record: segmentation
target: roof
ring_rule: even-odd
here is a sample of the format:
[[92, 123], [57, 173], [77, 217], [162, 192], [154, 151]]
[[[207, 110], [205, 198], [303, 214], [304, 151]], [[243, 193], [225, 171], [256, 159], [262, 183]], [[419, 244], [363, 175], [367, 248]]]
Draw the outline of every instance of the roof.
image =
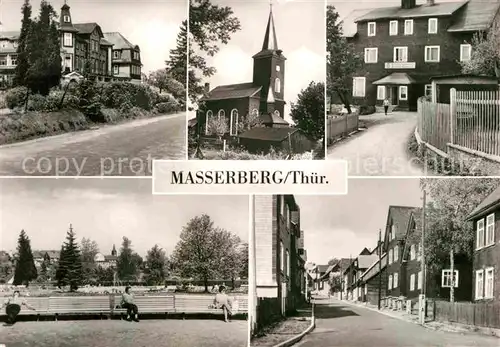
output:
[[46, 254], [52, 259], [61, 257], [60, 256], [60, 251], [52, 250], [36, 250], [32, 252], [34, 258], [44, 258], [45, 254]]
[[323, 272], [327, 272], [328, 268], [329, 270], [330, 265], [326, 264], [328, 265], [319, 265], [317, 266], [318, 272], [323, 273]]
[[500, 8], [500, 1], [496, 0], [470, 0], [465, 6], [464, 11], [461, 11], [452, 25], [448, 29], [449, 32], [461, 32], [485, 30], [489, 29], [493, 22], [494, 18], [498, 13]]
[[403, 239], [406, 235], [409, 221], [412, 213], [418, 213], [422, 209], [417, 207], [399, 206], [389, 206], [389, 209], [387, 221], [387, 226], [389, 226], [391, 217], [396, 227], [396, 239]]
[[405, 73], [396, 72], [373, 82], [373, 84], [378, 85], [386, 85], [390, 84], [395, 85], [407, 85], [415, 83], [415, 80]]
[[102, 31], [100, 27], [97, 23], [91, 22], [93, 23], [81, 23], [73, 24], [73, 27], [77, 29], [79, 34], [91, 34], [97, 28], [101, 37], [103, 36]]
[[262, 120], [262, 124], [283, 124], [290, 125], [290, 123], [289, 123], [277, 114], [273, 112], [274, 113], [268, 114], [264, 114], [260, 116], [261, 120]]
[[279, 142], [287, 138], [291, 134], [297, 132], [298, 130], [297, 128], [285, 127], [279, 127], [275, 128], [267, 127], [255, 127], [248, 130], [240, 135], [240, 138], [271, 141], [275, 142]]
[[379, 265], [379, 261], [378, 259], [373, 263], [370, 266], [361, 276], [360, 279], [366, 281], [367, 281], [372, 278], [379, 273], [380, 268], [384, 269], [387, 264], [386, 260], [385, 262], [386, 254], [383, 254], [380, 260], [380, 267]]
[[450, 16], [467, 3], [467, 1], [460, 1], [458, 2], [437, 2], [434, 6], [418, 5], [409, 9], [405, 9], [400, 6], [386, 7], [377, 8], [370, 11], [366, 14], [356, 19], [356, 22], [373, 21], [384, 19], [400, 19], [407, 18], [430, 17]]
[[467, 80], [468, 83], [474, 83], [474, 81], [480, 81], [478, 80], [488, 81], [492, 81], [490, 82], [497, 84], [495, 83], [499, 80], [496, 76], [486, 75], [484, 75], [462, 74], [454, 74], [450, 75], [444, 75], [434, 76], [430, 77], [430, 81], [434, 81], [452, 80], [449, 82], [454, 83], [458, 80]]
[[124, 37], [121, 33], [117, 32], [109, 32], [103, 34], [106, 41], [107, 41], [112, 44], [114, 49], [134, 49], [139, 46], [134, 45]]
[[107, 39], [101, 38], [100, 43], [100, 45], [107, 46], [113, 46], [113, 44], [106, 40]]
[[376, 255], [361, 255], [357, 257], [358, 263], [358, 269], [368, 269], [372, 264], [378, 260], [378, 256]]
[[104, 259], [107, 261], [117, 260], [118, 258], [117, 256], [111, 255], [104, 255]]
[[16, 39], [18, 39], [20, 35], [20, 31], [4, 31], [0, 32], [0, 39], [18, 40]]
[[277, 38], [274, 21], [272, 10], [272, 7], [269, 14], [268, 22], [266, 28], [265, 35], [263, 43], [262, 50], [278, 50]]
[[369, 8], [371, 9], [357, 9], [352, 11], [345, 17], [339, 22], [341, 22], [342, 30], [342, 35], [345, 37], [353, 37], [356, 35], [357, 31], [357, 27], [356, 20], [360, 17], [364, 16], [365, 15], [369, 12], [373, 10], [373, 9]]
[[478, 205], [467, 217], [467, 220], [471, 220], [476, 218], [481, 217], [490, 212], [497, 207], [500, 203], [500, 185]]
[[245, 98], [255, 96], [261, 90], [262, 86], [256, 86], [251, 82], [249, 83], [245, 83], [225, 85], [219, 86], [210, 91], [207, 96], [204, 97], [200, 100], [217, 100], [230, 99]]

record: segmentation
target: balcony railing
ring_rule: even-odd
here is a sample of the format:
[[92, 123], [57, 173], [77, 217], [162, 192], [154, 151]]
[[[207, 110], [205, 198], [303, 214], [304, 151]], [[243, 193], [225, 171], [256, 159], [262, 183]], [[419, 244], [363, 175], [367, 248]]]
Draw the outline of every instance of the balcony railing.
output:
[[385, 65], [385, 69], [415, 69], [416, 67], [416, 63], [414, 62], [386, 62]]

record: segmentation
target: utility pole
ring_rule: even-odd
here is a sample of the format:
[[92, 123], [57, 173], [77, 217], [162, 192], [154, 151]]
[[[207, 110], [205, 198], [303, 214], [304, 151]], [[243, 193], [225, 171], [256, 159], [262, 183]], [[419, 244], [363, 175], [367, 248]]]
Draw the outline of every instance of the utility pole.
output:
[[423, 196], [422, 217], [421, 244], [421, 284], [419, 302], [419, 320], [420, 324], [425, 324], [425, 309], [426, 305], [425, 296], [425, 286], [426, 288], [425, 279], [425, 250], [424, 246], [426, 222], [425, 218], [426, 206], [426, 191], [424, 185], [423, 190]]
[[378, 310], [381, 310], [381, 302], [382, 284], [382, 267], [381, 260], [382, 252], [381, 233], [381, 229], [379, 229], [378, 251], [379, 261], [379, 272], [378, 291]]
[[340, 258], [340, 300], [342, 300], [343, 285], [344, 279], [343, 269], [342, 264], [342, 259], [344, 258]]
[[249, 240], [249, 305], [249, 322], [250, 328], [249, 330], [250, 338], [252, 337], [257, 325], [257, 309], [256, 274], [256, 250], [255, 227], [255, 195], [249, 195], [249, 227], [250, 231]]

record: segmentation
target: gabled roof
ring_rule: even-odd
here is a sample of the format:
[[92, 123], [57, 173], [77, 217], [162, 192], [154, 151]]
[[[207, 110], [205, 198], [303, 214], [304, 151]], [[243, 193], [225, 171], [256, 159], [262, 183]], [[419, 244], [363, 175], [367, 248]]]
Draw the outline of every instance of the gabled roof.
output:
[[249, 83], [245, 83], [226, 85], [219, 86], [210, 91], [207, 95], [200, 99], [200, 101], [217, 100], [232, 99], [252, 97], [258, 95], [262, 87], [260, 86], [256, 86], [251, 82]]
[[278, 128], [264, 127], [255, 127], [248, 130], [240, 135], [240, 138], [271, 141], [274, 142], [280, 142], [287, 138], [291, 134], [297, 132], [298, 130], [297, 128], [277, 127]]
[[0, 39], [16, 40], [19, 39], [20, 33], [20, 31], [3, 31], [1, 32], [0, 33]]
[[318, 265], [317, 268], [319, 273], [323, 273], [327, 272], [327, 271], [330, 266], [328, 265]]
[[372, 264], [378, 260], [378, 256], [376, 255], [361, 255], [357, 257], [358, 265], [358, 269], [368, 269]]
[[110, 43], [112, 44], [114, 49], [138, 49], [139, 47], [135, 45], [134, 45], [124, 37], [121, 33], [117, 32], [108, 32], [103, 34], [105, 39]]
[[[416, 233], [417, 235], [421, 235], [422, 227], [422, 208], [420, 208], [416, 209], [411, 213], [409, 222], [407, 226], [407, 230], [406, 233], [404, 246], [402, 256], [400, 260], [401, 261], [405, 260], [410, 247], [415, 242], [409, 242], [409, 239], [412, 235], [412, 233]], [[414, 221], [415, 225], [415, 229], [413, 231], [412, 225]]]
[[499, 207], [500, 203], [500, 185], [478, 205], [467, 217], [467, 220], [471, 220], [474, 219], [479, 218], [489, 213], [493, 210]]
[[465, 6], [463, 10], [458, 14], [456, 19], [452, 25], [448, 29], [449, 32], [458, 32], [477, 31], [488, 30], [491, 26], [496, 15], [499, 15], [500, 5], [500, 1], [496, 0], [470, 0]]
[[[387, 240], [389, 228], [391, 224], [391, 219], [396, 226], [396, 239], [401, 240], [406, 236], [408, 225], [410, 218], [411, 214], [415, 211], [419, 211], [421, 209], [417, 207], [399, 206], [389, 206], [388, 216], [387, 217], [386, 232], [383, 240]], [[386, 246], [384, 244], [384, 249]]]
[[468, 2], [466, 1], [460, 1], [458, 2], [437, 2], [434, 6], [418, 5], [409, 9], [405, 9], [400, 6], [386, 7], [377, 8], [356, 19], [356, 22], [375, 21], [385, 19], [402, 19], [407, 18], [430, 17], [434, 17], [449, 16], [453, 14]]
[[349, 38], [354, 37], [357, 33], [357, 25], [356, 20], [361, 17], [365, 15], [369, 12], [373, 10], [373, 9], [369, 8], [371, 9], [356, 9], [352, 11], [345, 17], [340, 21], [342, 28], [342, 36], [345, 37]]
[[373, 264], [372, 263], [369, 267], [359, 278], [363, 281], [367, 281], [375, 276], [379, 273], [380, 267], [382, 270], [386, 267], [387, 263], [385, 260], [386, 258], [386, 254], [383, 254], [380, 260], [380, 266], [378, 258]]
[[87, 35], [93, 33], [96, 28], [101, 38], [104, 37], [104, 36], [100, 27], [97, 23], [92, 22], [90, 23], [81, 23], [73, 24], [73, 27], [78, 30], [78, 34], [82, 34]]

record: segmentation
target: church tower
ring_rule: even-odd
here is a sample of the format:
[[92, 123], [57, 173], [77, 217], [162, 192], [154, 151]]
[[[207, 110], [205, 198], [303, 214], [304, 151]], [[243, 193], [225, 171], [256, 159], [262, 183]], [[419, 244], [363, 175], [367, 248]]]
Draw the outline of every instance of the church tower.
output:
[[79, 31], [73, 26], [71, 17], [70, 8], [65, 1], [61, 8], [60, 19], [60, 26], [59, 30], [60, 34], [62, 66], [63, 74], [71, 72], [75, 69], [75, 49], [76, 33]]
[[114, 244], [111, 252], [112, 257], [113, 256], [117, 256], [117, 252]]
[[279, 116], [284, 117], [284, 96], [285, 58], [278, 46], [272, 9], [271, 5], [267, 26], [265, 31], [265, 35], [261, 51], [253, 56], [254, 63], [253, 70], [253, 84], [257, 86], [262, 86], [260, 98], [260, 114], [279, 113]]

